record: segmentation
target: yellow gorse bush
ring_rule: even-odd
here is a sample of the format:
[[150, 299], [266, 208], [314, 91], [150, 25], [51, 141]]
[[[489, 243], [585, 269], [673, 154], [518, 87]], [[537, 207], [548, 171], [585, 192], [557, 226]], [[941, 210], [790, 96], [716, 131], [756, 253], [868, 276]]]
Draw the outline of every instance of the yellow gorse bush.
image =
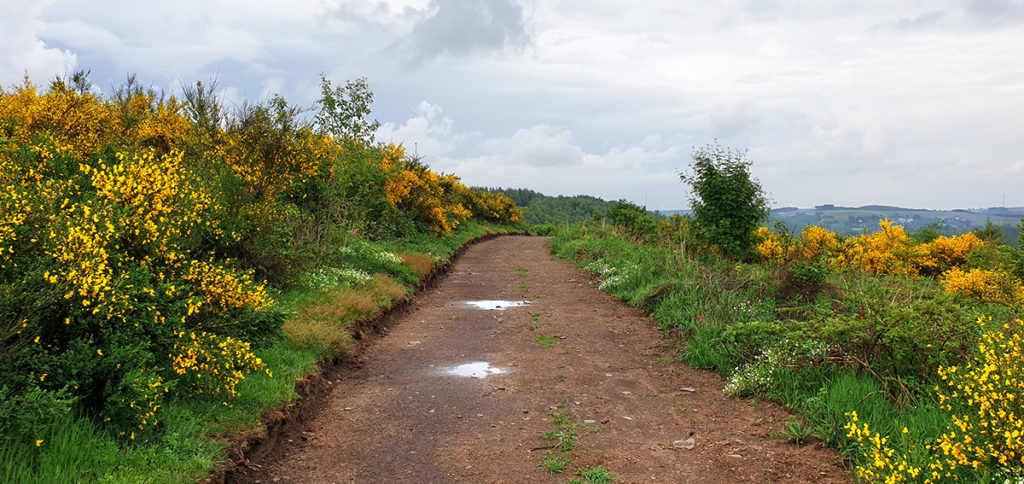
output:
[[920, 264], [925, 268], [933, 268], [937, 271], [945, 271], [955, 267], [960, 266], [967, 262], [967, 257], [970, 252], [985, 245], [983, 240], [969, 232], [951, 237], [940, 236], [930, 242], [920, 246], [921, 250], [925, 255], [925, 260]]
[[[870, 482], [907, 482], [976, 481], [978, 476], [1003, 471], [1019, 474], [1024, 467], [1024, 343], [1021, 336], [1024, 325], [1019, 319], [1015, 323], [984, 331], [978, 342], [977, 353], [963, 366], [942, 367], [937, 371], [943, 382], [935, 388], [940, 404], [948, 419], [948, 429], [933, 443], [922, 446], [926, 457], [914, 457], [922, 448], [905, 443], [897, 448], [890, 443], [889, 437], [872, 433], [868, 425], [860, 423], [856, 411], [848, 414], [847, 437], [855, 440], [865, 463], [857, 467], [858, 476]], [[982, 317], [976, 323], [986, 328], [989, 321]]]
[[755, 251], [762, 260], [775, 261], [785, 261], [789, 259], [792, 253], [791, 246], [791, 242], [788, 237], [788, 234], [784, 234], [774, 231], [767, 227], [762, 226], [757, 229], [754, 235], [759, 241], [755, 247]]
[[385, 195], [390, 204], [397, 209], [412, 211], [418, 220], [431, 228], [435, 234], [444, 235], [450, 233], [463, 221], [471, 217], [473, 213], [462, 204], [452, 199], [461, 192], [468, 192], [469, 188], [459, 183], [459, 178], [453, 175], [441, 175], [429, 170], [420, 163], [406, 160], [404, 150], [401, 146], [390, 145], [385, 149], [384, 166], [393, 173], [386, 186]]
[[797, 259], [807, 260], [821, 258], [828, 260], [833, 266], [859, 269], [872, 274], [899, 274], [915, 276], [929, 274], [937, 274], [965, 264], [970, 252], [983, 246], [984, 242], [972, 233], [967, 233], [950, 237], [940, 236], [928, 243], [915, 245], [902, 227], [884, 219], [879, 222], [881, 230], [873, 233], [844, 238], [819, 226], [807, 226], [794, 241], [787, 233], [772, 230], [767, 227], [760, 227], [754, 235], [758, 242], [755, 249], [761, 260], [782, 262]]
[[850, 419], [844, 428], [848, 431], [846, 437], [855, 441], [866, 463], [856, 467], [856, 473], [859, 478], [869, 482], [883, 482], [887, 484], [892, 484], [902, 482], [916, 482], [925, 468], [914, 461], [909, 450], [913, 446], [906, 439], [906, 428], [901, 436], [901, 451], [897, 452], [888, 436], [884, 436], [872, 431], [867, 423], [861, 423], [856, 411], [845, 414]]
[[250, 344], [236, 339], [205, 332], [190, 332], [176, 332], [177, 339], [174, 345], [175, 354], [171, 355], [172, 367], [177, 374], [185, 377], [193, 393], [215, 395], [227, 400], [237, 396], [237, 385], [243, 381], [247, 373], [263, 370], [268, 376], [272, 376], [261, 359], [252, 353]]
[[841, 266], [857, 268], [873, 274], [902, 274], [913, 275], [917, 274], [917, 267], [913, 260], [912, 243], [902, 226], [895, 225], [887, 219], [883, 219], [879, 223], [881, 230], [877, 232], [863, 235], [848, 239], [843, 248], [836, 257], [835, 264]]
[[[241, 311], [258, 312], [268, 310], [273, 303], [263, 284], [254, 281], [250, 273], [233, 269], [226, 259], [214, 260], [196, 251], [198, 239], [216, 241], [224, 234], [214, 213], [223, 209], [179, 148], [187, 143], [191, 127], [177, 100], [158, 101], [150, 94], [135, 94], [111, 102], [73, 90], [58, 81], [43, 95], [29, 83], [0, 95], [0, 284], [15, 289], [28, 276], [59, 295], [43, 311], [26, 309], [3, 341], [1, 351], [15, 351], [26, 342], [39, 351], [61, 352], [74, 345], [95, 361], [71, 376], [76, 391], [80, 382], [102, 388], [108, 394], [98, 413], [118, 425], [132, 425], [139, 430], [156, 424], [159, 407], [169, 387], [158, 370], [141, 371], [137, 366], [172, 367], [172, 361], [123, 360], [145, 353], [119, 352], [116, 341], [171, 345], [162, 335], [196, 326], [231, 327]], [[58, 366], [44, 370], [39, 386], [69, 384], [67, 371]], [[258, 365], [236, 363], [236, 377]], [[90, 372], [101, 372], [108, 381], [91, 380]], [[169, 323], [170, 313], [181, 315]]]
[[10, 93], [0, 87], [0, 119], [8, 121], [0, 126], [0, 137], [17, 141], [39, 155], [42, 160], [47, 160], [59, 155], [79, 159], [86, 159], [97, 153], [100, 146], [117, 136], [120, 126], [117, 119], [106, 104], [91, 94], [80, 94], [61, 82], [54, 83], [47, 95], [39, 96], [36, 87], [26, 78], [24, 84], [17, 87]]
[[181, 279], [194, 285], [198, 288], [190, 299], [189, 315], [197, 312], [202, 304], [209, 305], [214, 313], [223, 314], [230, 308], [241, 308], [248, 307], [258, 311], [265, 309], [271, 305], [272, 301], [266, 291], [264, 285], [255, 283], [249, 274], [239, 273], [208, 262], [193, 260], [189, 262], [187, 270]]
[[334, 250], [329, 248], [340, 238], [417, 230], [416, 222], [443, 236], [474, 215], [508, 224], [520, 220], [522, 215], [509, 197], [472, 190], [452, 175], [439, 174], [407, 156], [401, 145], [371, 146], [367, 141], [333, 138], [305, 121], [279, 97], [225, 114], [207, 98], [202, 108], [186, 90], [186, 102], [141, 90], [131, 81], [108, 99], [59, 80], [43, 91], [26, 80], [22, 85], [0, 90], [0, 372], [0, 385], [33, 385], [54, 393], [67, 386], [97, 415], [124, 431], [127, 439], [157, 423], [162, 400], [169, 391], [200, 392], [230, 399], [247, 373], [266, 369], [249, 345], [273, 340], [285, 317], [276, 309], [265, 278], [300, 267], [278, 280], [284, 282]]
[[940, 280], [946, 291], [952, 294], [967, 296], [990, 302], [994, 302], [1006, 304], [1024, 304], [1024, 285], [1020, 280], [1005, 272], [999, 270], [979, 269], [970, 269], [965, 271], [956, 266], [941, 275]]
[[[941, 407], [949, 413], [952, 427], [938, 439], [937, 447], [943, 454], [932, 466], [936, 475], [962, 467], [973, 468], [1024, 468], [1024, 394], [1024, 343], [1020, 333], [1024, 328], [1024, 324], [1018, 319], [1013, 326], [1006, 324], [1000, 329], [987, 330], [980, 339], [976, 356], [963, 367], [940, 368], [938, 372], [945, 384], [936, 388]], [[985, 320], [979, 319], [978, 324], [984, 326]]]

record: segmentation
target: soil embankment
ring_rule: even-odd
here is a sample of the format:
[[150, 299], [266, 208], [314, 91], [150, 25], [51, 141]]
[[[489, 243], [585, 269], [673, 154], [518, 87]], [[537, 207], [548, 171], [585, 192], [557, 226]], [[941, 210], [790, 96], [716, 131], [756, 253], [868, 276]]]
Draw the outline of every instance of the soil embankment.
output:
[[[849, 482], [838, 453], [812, 445], [799, 447], [780, 439], [787, 414], [776, 405], [723, 397], [720, 377], [676, 363], [665, 339], [641, 313], [591, 287], [591, 278], [550, 255], [544, 238], [508, 236], [470, 246], [438, 287], [421, 295], [361, 357], [359, 369], [332, 383], [333, 390], [323, 410], [281, 454], [243, 477], [250, 482], [342, 483], [401, 482], [566, 482], [577, 467], [603, 466], [620, 482]], [[555, 442], [542, 440], [540, 434], [573, 427], [578, 450], [565, 453], [551, 448]], [[537, 469], [549, 452], [572, 459], [572, 464], [560, 475]], [[498, 310], [479, 309], [469, 301], [530, 301], [527, 305]], [[571, 424], [557, 426], [551, 413], [563, 414]]]

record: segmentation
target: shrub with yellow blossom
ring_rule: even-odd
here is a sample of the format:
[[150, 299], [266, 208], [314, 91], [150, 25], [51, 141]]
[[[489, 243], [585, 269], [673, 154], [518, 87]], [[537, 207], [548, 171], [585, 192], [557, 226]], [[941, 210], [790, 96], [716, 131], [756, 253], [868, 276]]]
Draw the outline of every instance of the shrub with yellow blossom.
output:
[[131, 438], [157, 424], [164, 399], [195, 392], [230, 399], [246, 374], [266, 369], [253, 351], [280, 336], [284, 315], [275, 307], [270, 284], [293, 282], [307, 270], [339, 257], [337, 248], [353, 238], [387, 236], [421, 229], [445, 236], [471, 215], [511, 224], [522, 216], [508, 197], [479, 193], [461, 184], [456, 176], [439, 174], [406, 157], [401, 145], [376, 145], [365, 139], [338, 138], [317, 128], [280, 97], [241, 107], [225, 115], [212, 88], [186, 88], [183, 101], [144, 90], [132, 79], [106, 99], [78, 79], [55, 81], [45, 90], [28, 82], [0, 90], [0, 392], [51, 396], [52, 407], [68, 408], [70, 400]]
[[976, 298], [983, 301], [1007, 304], [1024, 304], [1024, 284], [1011, 274], [999, 270], [979, 269], [964, 270], [958, 267], [954, 267], [940, 275], [940, 281], [948, 293]]
[[405, 157], [404, 149], [400, 146], [391, 145], [387, 150], [383, 163], [393, 174], [386, 187], [386, 197], [395, 209], [415, 213], [415, 219], [430, 228], [435, 234], [444, 235], [452, 231], [463, 221], [471, 217], [472, 213], [464, 206], [453, 199], [459, 186], [458, 178], [453, 175], [440, 175], [430, 170], [419, 161]]
[[183, 378], [183, 383], [187, 384], [193, 393], [215, 395], [227, 399], [237, 396], [237, 385], [243, 381], [247, 373], [262, 370], [272, 376], [261, 359], [252, 353], [249, 343], [235, 339], [229, 336], [219, 336], [209, 332], [176, 332], [177, 339], [173, 348], [172, 367], [175, 373]]
[[986, 329], [977, 343], [977, 350], [963, 366], [940, 367], [938, 373], [942, 381], [935, 389], [941, 407], [948, 419], [947, 430], [932, 443], [915, 445], [905, 443], [899, 449], [891, 445], [889, 437], [872, 433], [868, 425], [860, 423], [856, 412], [848, 413], [847, 437], [855, 440], [862, 459], [857, 468], [858, 476], [870, 482], [908, 482], [977, 481], [984, 476], [998, 475], [1024, 477], [1024, 403], [1024, 340], [1021, 335], [1024, 325], [1020, 320], [993, 328], [989, 319], [981, 318], [976, 323]]
[[[270, 332], [281, 323], [264, 286], [223, 258], [214, 260], [204, 251], [221, 244], [223, 229], [214, 184], [216, 180], [176, 149], [188, 126], [174, 99], [157, 102], [152, 95], [135, 94], [109, 102], [56, 81], [44, 95], [28, 83], [0, 97], [0, 320], [0, 384], [19, 391], [68, 389], [84, 406], [120, 428], [135, 427], [125, 435], [155, 425], [161, 400], [177, 375], [171, 372], [172, 332], [201, 327], [248, 338]], [[21, 378], [27, 374], [41, 375], [33, 380]]]
[[970, 232], [950, 237], [941, 236], [926, 244], [914, 244], [903, 228], [886, 219], [879, 221], [880, 231], [843, 239], [836, 234], [818, 226], [808, 226], [794, 240], [783, 227], [773, 230], [767, 227], [760, 227], [754, 234], [759, 242], [755, 249], [762, 260], [787, 261], [794, 259], [808, 260], [817, 259], [829, 260], [836, 266], [861, 269], [872, 274], [934, 275], [965, 264], [971, 252], [984, 246], [984, 242]]

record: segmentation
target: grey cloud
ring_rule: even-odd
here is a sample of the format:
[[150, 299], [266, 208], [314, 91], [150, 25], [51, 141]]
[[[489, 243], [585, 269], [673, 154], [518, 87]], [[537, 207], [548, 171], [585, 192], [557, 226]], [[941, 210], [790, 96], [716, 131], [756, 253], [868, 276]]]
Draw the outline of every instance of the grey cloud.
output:
[[944, 18], [944, 12], [938, 11], [933, 11], [910, 18], [903, 18], [898, 21], [896, 25], [896, 29], [906, 31], [932, 27]]
[[1024, 2], [1017, 0], [971, 0], [967, 6], [967, 12], [974, 15], [996, 24], [1011, 22], [1017, 22], [1024, 21]]
[[500, 50], [508, 46], [522, 45], [528, 38], [525, 28], [522, 7], [514, 0], [431, 0], [428, 10], [431, 14], [417, 22], [408, 39], [418, 60], [436, 57], [444, 54], [463, 55], [478, 51]]

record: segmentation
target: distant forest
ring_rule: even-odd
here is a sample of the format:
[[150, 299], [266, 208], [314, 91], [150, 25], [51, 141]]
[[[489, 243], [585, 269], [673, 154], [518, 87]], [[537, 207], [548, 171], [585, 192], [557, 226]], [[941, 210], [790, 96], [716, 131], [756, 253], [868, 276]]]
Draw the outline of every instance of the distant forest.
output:
[[565, 196], [548, 196], [533, 190], [523, 188], [477, 187], [475, 189], [496, 193], [503, 193], [514, 201], [520, 207], [527, 222], [531, 224], [574, 224], [593, 219], [595, 212], [604, 214], [618, 202], [604, 200], [600, 198], [587, 195]]

